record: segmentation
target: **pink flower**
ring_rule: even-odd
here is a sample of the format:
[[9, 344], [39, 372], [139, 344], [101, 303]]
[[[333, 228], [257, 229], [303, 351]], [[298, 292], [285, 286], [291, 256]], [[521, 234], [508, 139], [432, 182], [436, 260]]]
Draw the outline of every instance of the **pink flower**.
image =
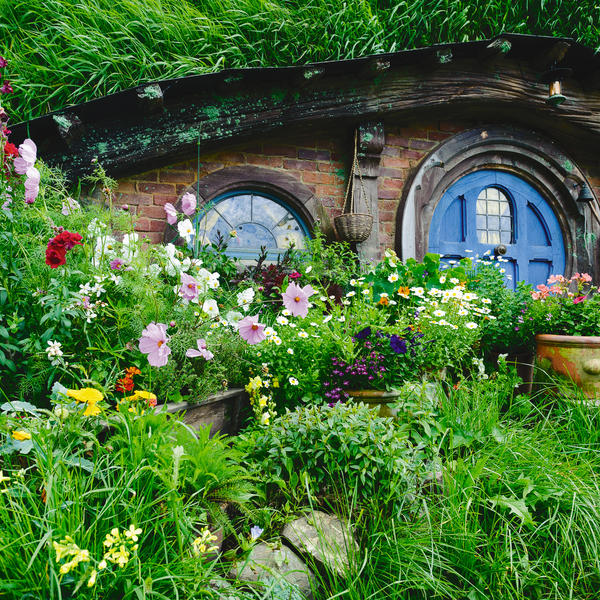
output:
[[167, 214], [167, 223], [170, 225], [175, 225], [176, 222], [177, 224], [177, 211], [176, 211], [174, 206], [169, 202], [167, 202], [164, 207], [165, 211]]
[[181, 202], [181, 209], [185, 215], [190, 216], [195, 212], [197, 203], [196, 198], [193, 194], [187, 193], [183, 195]]
[[286, 308], [294, 316], [306, 317], [308, 311], [309, 297], [316, 292], [309, 284], [303, 288], [292, 282], [288, 286], [287, 290], [282, 296], [283, 302]]
[[194, 349], [188, 349], [186, 352], [186, 356], [191, 358], [194, 357], [204, 357], [207, 361], [212, 359], [214, 357], [213, 353], [207, 350], [206, 342], [205, 339], [198, 339], [197, 342], [198, 350]]
[[573, 303], [576, 304], [580, 303], [586, 300], [586, 296], [584, 295], [576, 297], [573, 299]]
[[251, 345], [257, 344], [266, 339], [266, 335], [264, 333], [265, 325], [258, 322], [258, 316], [248, 316], [239, 321], [237, 324], [238, 331], [241, 337]]
[[27, 137], [19, 147], [19, 157], [15, 158], [13, 165], [16, 172], [21, 175], [26, 174], [29, 168], [34, 166], [37, 154], [37, 148], [35, 143]]
[[179, 294], [186, 300], [190, 301], [194, 300], [198, 297], [199, 293], [198, 287], [199, 283], [195, 278], [185, 273], [181, 273], [181, 278], [182, 284], [179, 290]]
[[297, 279], [301, 277], [301, 275], [299, 272], [295, 271], [288, 276], [288, 278], [293, 280]]
[[125, 264], [125, 263], [121, 258], [116, 258], [111, 261], [110, 261], [109, 265], [112, 270], [120, 270]]
[[567, 282], [567, 281], [563, 275], [555, 274], [557, 275], [550, 275], [547, 282], [550, 285], [556, 283], [563, 284]]
[[578, 281], [582, 283], [588, 283], [592, 281], [592, 277], [589, 274], [585, 273], [579, 274], [581, 273], [576, 273], [572, 276], [571, 281]]
[[160, 323], [151, 322], [143, 331], [139, 343], [139, 348], [140, 352], [147, 354], [150, 365], [158, 367], [164, 366], [167, 364], [171, 349], [166, 345], [170, 338], [166, 333], [167, 325]]

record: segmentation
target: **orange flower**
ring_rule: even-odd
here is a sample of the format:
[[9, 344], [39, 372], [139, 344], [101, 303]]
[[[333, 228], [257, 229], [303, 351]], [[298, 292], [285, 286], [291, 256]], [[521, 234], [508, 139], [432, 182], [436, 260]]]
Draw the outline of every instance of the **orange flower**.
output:
[[131, 378], [132, 377], [135, 375], [137, 375], [141, 374], [141, 371], [136, 367], [130, 367], [126, 369], [127, 376]]
[[389, 303], [388, 297], [382, 296], [378, 302], [377, 304], [383, 306], [387, 306]]
[[401, 296], [405, 298], [408, 298], [410, 294], [410, 291], [408, 287], [401, 286], [398, 290], [397, 294], [398, 293]]

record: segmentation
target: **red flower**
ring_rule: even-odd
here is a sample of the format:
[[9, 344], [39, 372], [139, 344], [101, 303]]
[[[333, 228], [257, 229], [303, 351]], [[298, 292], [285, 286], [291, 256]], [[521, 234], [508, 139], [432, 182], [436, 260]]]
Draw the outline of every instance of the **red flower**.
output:
[[586, 300], [586, 296], [579, 296], [573, 299], [573, 303], [576, 304], [580, 303]]
[[78, 244], [81, 244], [82, 236], [77, 233], [72, 233], [67, 231], [63, 231], [48, 243], [56, 247], [61, 246], [65, 248], [65, 250], [69, 250]]
[[66, 263], [66, 252], [65, 248], [52, 246], [49, 244], [46, 250], [46, 264], [52, 268], [56, 268]]
[[126, 376], [118, 380], [117, 379], [117, 383], [115, 387], [116, 391], [123, 392], [128, 392], [132, 390], [134, 386], [133, 380], [127, 376]]
[[15, 157], [18, 156], [18, 148], [13, 144], [9, 142], [6, 142], [4, 148], [4, 152], [5, 158], [11, 156]]
[[296, 279], [301, 277], [301, 275], [299, 272], [295, 271], [290, 274], [289, 275], [289, 279], [295, 280]]

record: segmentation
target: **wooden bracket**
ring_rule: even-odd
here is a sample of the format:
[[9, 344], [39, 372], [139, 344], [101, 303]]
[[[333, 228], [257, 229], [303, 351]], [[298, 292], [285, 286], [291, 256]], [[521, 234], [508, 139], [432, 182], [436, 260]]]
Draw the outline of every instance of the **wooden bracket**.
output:
[[164, 99], [162, 89], [160, 85], [155, 83], [138, 88], [136, 93], [138, 106], [145, 113], [150, 114], [162, 111], [164, 104]]
[[57, 131], [62, 139], [66, 144], [70, 148], [80, 140], [84, 132], [84, 127], [82, 122], [78, 116], [73, 113], [64, 112], [62, 113], [52, 115], [52, 118], [56, 126]]

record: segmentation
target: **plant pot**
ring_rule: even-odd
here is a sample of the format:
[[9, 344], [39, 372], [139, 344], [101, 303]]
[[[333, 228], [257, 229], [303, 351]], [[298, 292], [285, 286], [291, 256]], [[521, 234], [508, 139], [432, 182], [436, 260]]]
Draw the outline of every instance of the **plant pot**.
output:
[[397, 409], [393, 409], [389, 406], [396, 403], [401, 393], [400, 390], [393, 390], [389, 391], [379, 390], [353, 390], [347, 392], [351, 398], [358, 402], [362, 402], [373, 408], [379, 407], [379, 416], [384, 417], [395, 417], [397, 413]]
[[592, 336], [574, 336], [543, 334], [536, 335], [537, 351], [536, 358], [537, 366], [542, 368], [547, 367], [559, 375], [566, 376], [578, 385], [589, 398], [600, 399], [600, 337]]
[[173, 403], [156, 406], [155, 412], [165, 411], [172, 414], [179, 414], [184, 422], [194, 430], [207, 425], [211, 425], [211, 436], [219, 432], [232, 435], [238, 433], [240, 425], [240, 410], [243, 405], [248, 402], [248, 396], [243, 388], [233, 388], [211, 396], [201, 403], [196, 404], [187, 402]]

